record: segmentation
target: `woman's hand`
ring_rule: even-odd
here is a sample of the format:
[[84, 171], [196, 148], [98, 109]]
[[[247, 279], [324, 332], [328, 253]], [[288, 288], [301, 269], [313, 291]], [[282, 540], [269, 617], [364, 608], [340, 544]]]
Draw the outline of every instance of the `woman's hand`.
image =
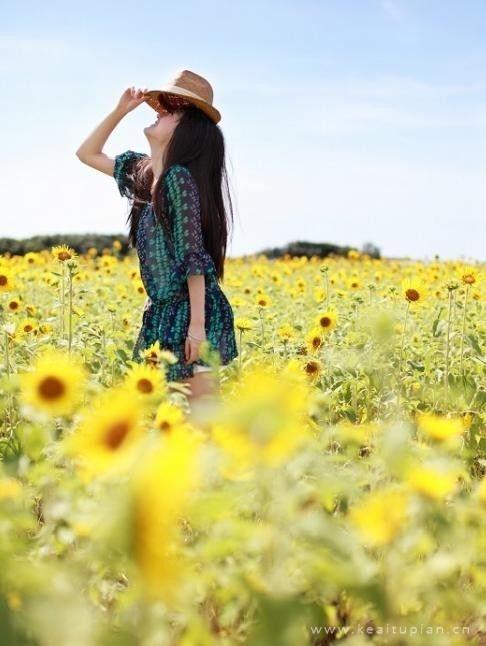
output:
[[187, 332], [201, 339], [201, 341], [196, 340], [192, 338], [188, 335], [185, 342], [185, 358], [187, 363], [191, 363], [195, 361], [200, 358], [200, 347], [202, 342], [206, 339], [205, 326], [200, 324], [196, 325], [191, 324]]
[[149, 88], [141, 89], [135, 89], [133, 85], [132, 87], [126, 89], [122, 95], [116, 108], [127, 113], [131, 111], [143, 102], [144, 102], [144, 94]]
[[126, 114], [143, 102], [146, 90], [136, 89], [132, 86], [131, 88], [127, 88], [122, 95], [117, 106], [95, 129], [79, 147], [76, 152], [77, 157], [84, 163], [108, 175], [113, 176], [115, 160], [111, 158], [103, 152], [103, 148], [109, 136]]

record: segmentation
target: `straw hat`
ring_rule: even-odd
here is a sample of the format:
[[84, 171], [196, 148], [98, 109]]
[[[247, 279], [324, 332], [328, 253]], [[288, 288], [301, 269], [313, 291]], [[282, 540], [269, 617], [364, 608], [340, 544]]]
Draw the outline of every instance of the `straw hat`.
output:
[[182, 70], [177, 73], [175, 77], [160, 89], [156, 90], [151, 90], [144, 93], [145, 100], [154, 110], [159, 111], [163, 108], [159, 101], [159, 94], [170, 99], [184, 98], [188, 102], [194, 104], [216, 123], [220, 122], [221, 114], [212, 104], [213, 100], [213, 91], [209, 82], [201, 76], [189, 70]]

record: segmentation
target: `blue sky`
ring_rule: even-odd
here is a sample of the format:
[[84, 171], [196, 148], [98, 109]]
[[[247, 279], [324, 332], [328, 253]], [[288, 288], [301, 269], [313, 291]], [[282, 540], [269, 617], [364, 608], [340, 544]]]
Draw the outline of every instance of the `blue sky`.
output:
[[[0, 236], [24, 237], [40, 233], [124, 232], [128, 203], [119, 196], [114, 179], [82, 164], [74, 154], [78, 146], [115, 105], [126, 86], [157, 88], [170, 80], [178, 69], [191, 69], [211, 81], [227, 147], [227, 162], [235, 198], [235, 227], [228, 253], [230, 257], [297, 240], [325, 241], [360, 246], [369, 240], [379, 246], [384, 255], [395, 256], [484, 259], [486, 186], [486, 2], [481, 0], [348, 0], [241, 2], [130, 2], [36, 3], [29, 1], [4, 5], [0, 30], [2, 122], [0, 170], [2, 179]], [[124, 119], [108, 140], [104, 151], [111, 156], [128, 149], [150, 152], [142, 129], [153, 121], [154, 111], [144, 103]]]

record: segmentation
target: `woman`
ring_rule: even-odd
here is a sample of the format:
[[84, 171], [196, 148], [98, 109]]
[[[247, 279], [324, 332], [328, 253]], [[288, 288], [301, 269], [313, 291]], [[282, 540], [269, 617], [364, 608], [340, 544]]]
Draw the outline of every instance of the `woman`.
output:
[[[203, 358], [202, 343], [217, 355], [221, 364], [226, 365], [238, 355], [234, 331], [234, 319], [231, 306], [217, 281], [223, 280], [229, 218], [223, 201], [222, 182], [224, 178], [231, 224], [233, 217], [226, 172], [224, 138], [217, 123], [221, 115], [212, 105], [212, 88], [204, 78], [188, 70], [183, 70], [163, 91], [129, 88], [123, 93], [116, 107], [81, 145], [76, 154], [82, 162], [115, 178], [121, 195], [129, 199], [131, 207], [129, 218], [129, 244], [136, 248], [140, 263], [140, 272], [148, 297], [143, 314], [143, 322], [133, 350], [133, 360], [142, 361], [141, 351], [158, 340], [161, 348], [171, 350], [179, 361], [167, 367], [167, 378], [172, 381], [188, 381], [191, 391], [189, 401], [214, 392], [216, 384], [212, 369]], [[151, 150], [150, 155], [127, 150], [110, 159], [102, 150], [108, 137], [121, 119], [145, 101], [158, 112], [156, 121], [143, 129]]]

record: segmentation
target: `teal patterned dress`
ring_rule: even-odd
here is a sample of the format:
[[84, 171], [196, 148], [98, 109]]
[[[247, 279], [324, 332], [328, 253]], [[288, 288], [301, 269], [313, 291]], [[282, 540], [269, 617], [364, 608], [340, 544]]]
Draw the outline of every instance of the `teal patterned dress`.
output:
[[[205, 274], [205, 331], [211, 350], [219, 352], [221, 365], [226, 365], [238, 355], [234, 329], [234, 318], [231, 306], [219, 284], [214, 261], [204, 247], [201, 223], [198, 187], [189, 169], [183, 165], [174, 164], [168, 170], [164, 178], [165, 198], [174, 239], [169, 239], [157, 219], [151, 202], [146, 202], [142, 207], [136, 233], [136, 249], [139, 260], [141, 277], [148, 297], [142, 316], [142, 325], [134, 346], [132, 359], [138, 362], [143, 361], [139, 352], [158, 340], [161, 348], [171, 350], [179, 361], [167, 367], [167, 379], [171, 381], [183, 381], [194, 375], [194, 363], [187, 363], [185, 359], [185, 345], [190, 319], [190, 303], [187, 276], [195, 274]], [[130, 175], [134, 162], [145, 154], [128, 150], [115, 157], [114, 176], [121, 195], [133, 200], [133, 184]], [[209, 365], [200, 357], [194, 362], [200, 365]]]

